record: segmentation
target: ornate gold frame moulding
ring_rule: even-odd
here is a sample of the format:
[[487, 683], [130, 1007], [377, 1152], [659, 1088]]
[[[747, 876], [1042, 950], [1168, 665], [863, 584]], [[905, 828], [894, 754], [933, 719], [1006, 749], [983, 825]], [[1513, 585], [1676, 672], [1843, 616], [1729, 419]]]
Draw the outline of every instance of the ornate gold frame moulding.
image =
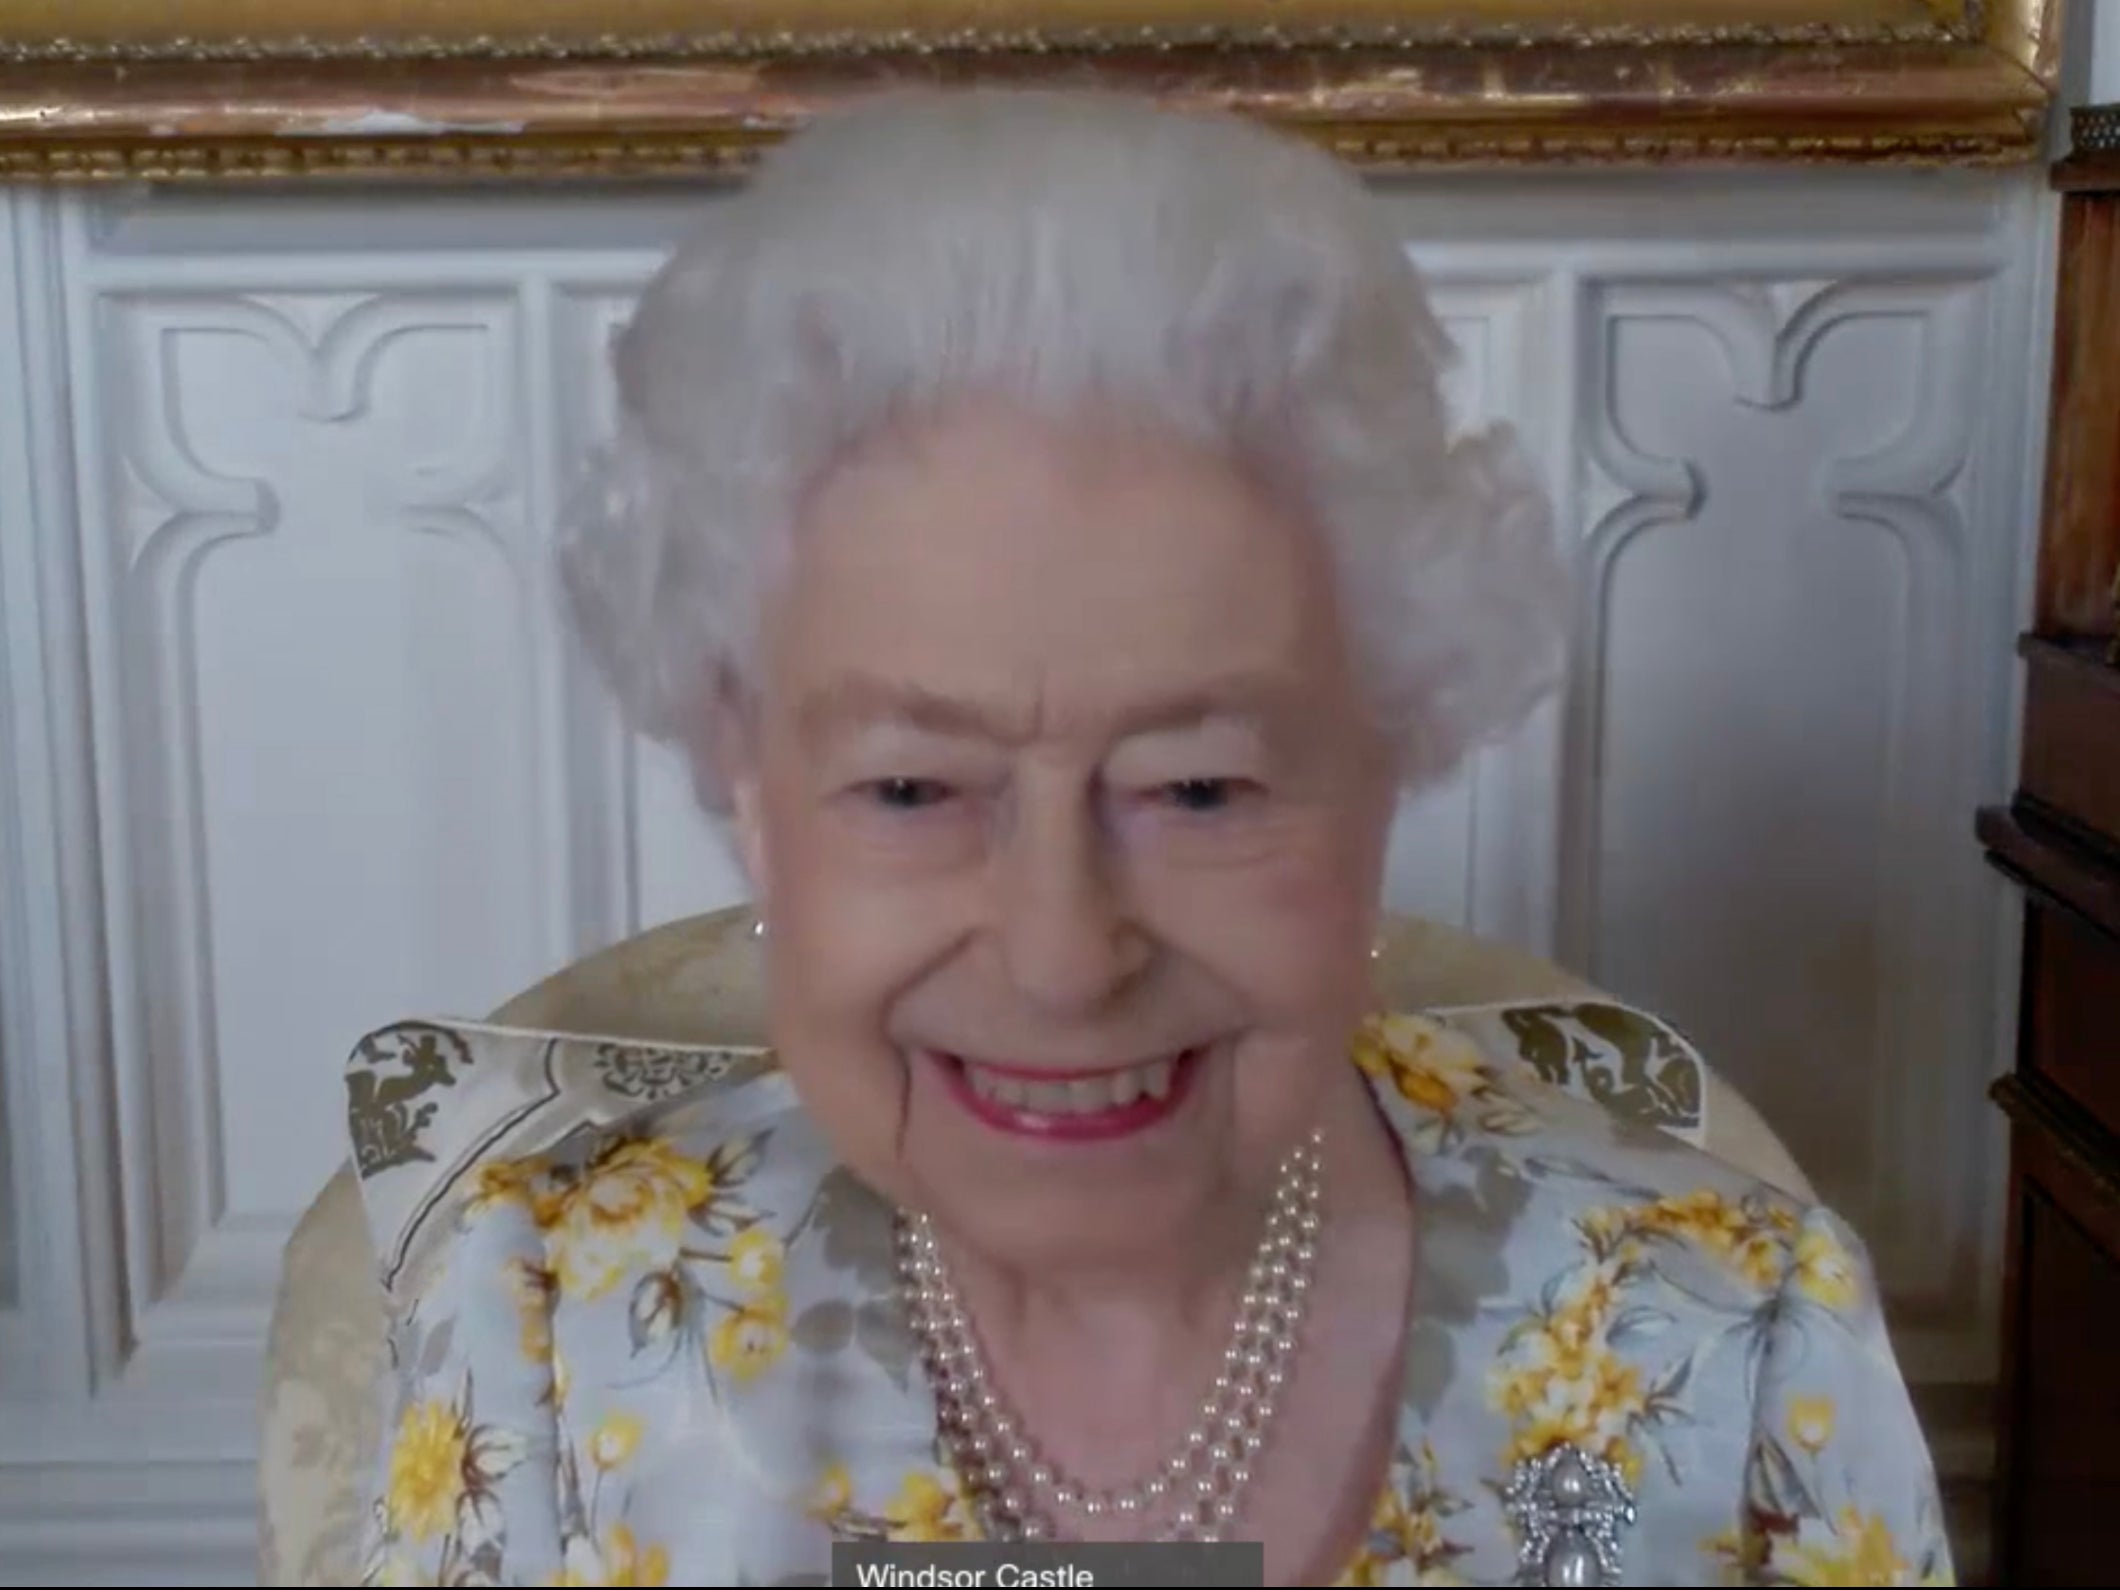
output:
[[2051, 103], [2063, 0], [772, 0], [288, 0], [0, 0], [0, 176], [75, 180], [267, 177], [728, 175], [816, 109], [903, 82], [1100, 82], [1245, 111], [1297, 129], [1365, 167], [1406, 168], [1564, 163], [1890, 162], [1975, 164], [2037, 160]]

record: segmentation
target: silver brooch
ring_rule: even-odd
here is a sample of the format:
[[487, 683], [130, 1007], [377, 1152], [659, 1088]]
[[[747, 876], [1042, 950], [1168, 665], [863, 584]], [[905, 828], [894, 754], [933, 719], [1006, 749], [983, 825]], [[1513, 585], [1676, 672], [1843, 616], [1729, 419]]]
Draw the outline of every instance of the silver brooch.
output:
[[1516, 1526], [1519, 1544], [1519, 1585], [1584, 1587], [1618, 1584], [1622, 1572], [1621, 1530], [1636, 1523], [1636, 1500], [1619, 1470], [1612, 1464], [1567, 1443], [1559, 1443], [1517, 1465], [1502, 1499]]

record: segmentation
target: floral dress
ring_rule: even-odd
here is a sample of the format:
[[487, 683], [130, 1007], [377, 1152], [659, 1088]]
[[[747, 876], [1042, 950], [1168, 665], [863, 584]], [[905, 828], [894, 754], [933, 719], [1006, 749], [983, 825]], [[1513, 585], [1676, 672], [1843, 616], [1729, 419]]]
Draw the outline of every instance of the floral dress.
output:
[[[890, 1211], [835, 1161], [781, 1073], [770, 1069], [696, 1091], [532, 1160], [489, 1165], [446, 1246], [394, 1323], [384, 1445], [363, 1540], [367, 1584], [825, 1585], [834, 1538], [972, 1539], [963, 1488], [935, 1445], [935, 1409], [894, 1290]], [[1519, 1539], [1503, 1497], [1514, 1466], [1562, 1441], [1613, 1464], [1637, 1498], [1637, 1521], [1621, 1535], [1625, 1584], [1936, 1585], [1953, 1583], [1931, 1462], [1888, 1342], [1866, 1259], [1844, 1225], [1681, 1143], [1488, 1060], [1462, 1035], [1416, 1015], [1367, 1022], [1353, 1053], [1401, 1142], [1416, 1190], [1417, 1284], [1394, 1456], [1366, 1538], [1338, 1582], [1354, 1586], [1509, 1584], [1519, 1575]]]

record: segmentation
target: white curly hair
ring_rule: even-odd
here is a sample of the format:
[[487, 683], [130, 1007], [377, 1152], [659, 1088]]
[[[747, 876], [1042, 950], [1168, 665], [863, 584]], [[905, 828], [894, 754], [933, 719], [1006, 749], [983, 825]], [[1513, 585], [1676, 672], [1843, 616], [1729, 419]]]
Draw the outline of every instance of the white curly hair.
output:
[[[1327, 537], [1339, 572], [1351, 647], [1411, 789], [1444, 777], [1478, 744], [1506, 732], [1556, 683], [1565, 661], [1566, 574], [1540, 484], [1506, 431], [1454, 437], [1438, 377], [1453, 351], [1404, 248], [1359, 180], [1322, 151], [1233, 116], [1182, 113], [1106, 92], [974, 90], [895, 92], [819, 120], [775, 149], [742, 191], [721, 201], [652, 281], [613, 350], [620, 413], [614, 438], [598, 455], [561, 551], [563, 584], [575, 626], [633, 726], [655, 738], [696, 745], [710, 687], [750, 688], [759, 620], [807, 491], [873, 428], [969, 392], [1000, 393], [1050, 412], [1114, 401], [1227, 451]], [[700, 788], [709, 809], [725, 809], [710, 768]]]

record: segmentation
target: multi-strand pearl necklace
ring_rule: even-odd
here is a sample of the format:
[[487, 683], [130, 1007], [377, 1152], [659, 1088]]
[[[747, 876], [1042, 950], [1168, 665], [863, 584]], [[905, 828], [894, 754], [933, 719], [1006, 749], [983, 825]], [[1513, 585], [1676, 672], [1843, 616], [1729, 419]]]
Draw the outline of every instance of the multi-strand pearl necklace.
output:
[[1311, 1292], [1320, 1227], [1322, 1134], [1314, 1134], [1281, 1165], [1269, 1219], [1252, 1264], [1221, 1372], [1201, 1405], [1200, 1416], [1171, 1456], [1146, 1479], [1116, 1490], [1097, 1490], [1062, 1472], [1038, 1447], [997, 1387], [926, 1215], [899, 1219], [899, 1269], [905, 1301], [938, 1400], [943, 1441], [987, 1538], [1041, 1540], [1058, 1534], [1056, 1516], [1122, 1517], [1162, 1523], [1162, 1538], [1214, 1542], [1236, 1520], [1290, 1373]]

